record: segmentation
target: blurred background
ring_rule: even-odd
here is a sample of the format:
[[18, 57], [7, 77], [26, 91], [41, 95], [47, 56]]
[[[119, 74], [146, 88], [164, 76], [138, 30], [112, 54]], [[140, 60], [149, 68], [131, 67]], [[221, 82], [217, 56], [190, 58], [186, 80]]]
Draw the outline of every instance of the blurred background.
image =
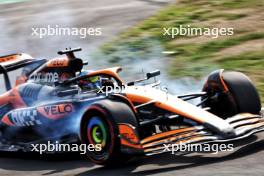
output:
[[[154, 15], [119, 35], [117, 39], [103, 45], [101, 48], [102, 53], [109, 59], [111, 63], [130, 63], [138, 59], [137, 63], [143, 63], [145, 68], [153, 67], [157, 67], [163, 70], [167, 76], [166, 81], [173, 90], [189, 91], [190, 86], [192, 90], [199, 90], [204, 79], [211, 71], [222, 68], [228, 70], [241, 71], [248, 75], [253, 81], [257, 87], [261, 95], [263, 103], [264, 97], [264, 75], [263, 73], [264, 63], [264, 1], [262, 0], [198, 0], [194, 1], [190, 0], [178, 0], [159, 11]], [[220, 36], [216, 39], [211, 36], [177, 36], [174, 38], [162, 35], [162, 28], [179, 27], [180, 25], [185, 26], [189, 25], [193, 28], [233, 28], [235, 34], [227, 36]], [[182, 89], [178, 89], [178, 84], [171, 84], [171, 82], [178, 83], [179, 80], [181, 84], [186, 86]], [[154, 64], [144, 64], [151, 59], [157, 62]]]
[[[57, 57], [57, 51], [69, 47], [82, 47], [83, 51], [75, 54], [79, 57], [89, 62], [88, 69], [97, 69], [120, 65], [124, 70], [122, 76], [128, 81], [143, 76], [144, 72], [158, 69], [162, 71], [161, 79], [164, 85], [168, 86], [169, 91], [177, 94], [200, 90], [207, 75], [213, 70], [223, 68], [229, 70], [241, 71], [249, 75], [257, 87], [264, 103], [264, 0], [160, 0], [55, 0], [0, 0], [0, 55], [17, 52], [25, 52], [36, 58], [50, 58]], [[7, 170], [6, 175], [13, 175], [18, 173], [11, 170], [18, 170], [25, 174], [33, 169], [32, 175], [38, 175], [42, 173], [48, 173], [47, 175], [57, 175], [57, 172], [73, 175], [72, 172], [82, 172], [87, 169], [86, 162], [71, 162], [67, 163], [72, 171], [67, 170], [61, 161], [59, 166], [44, 162], [24, 162], [20, 160], [0, 159], [1, 175], [3, 174], [2, 169]], [[264, 152], [250, 156], [244, 163], [240, 160], [222, 162], [222, 168], [229, 167], [225, 170], [200, 166], [200, 164], [192, 164], [198, 166], [196, 171], [202, 174], [214, 173], [233, 174], [238, 173], [248, 175], [263, 175], [263, 161], [256, 156]], [[188, 25], [201, 28], [234, 28], [234, 35], [215, 38], [208, 36], [177, 36], [173, 38], [163, 35], [163, 28], [176, 27], [180, 25]], [[48, 27], [47, 25], [74, 28], [102, 28], [102, 36], [88, 36], [84, 39], [77, 36], [46, 36], [42, 38], [32, 35], [32, 28]], [[117, 171], [116, 175], [126, 175], [134, 170], [138, 170], [145, 175], [145, 169], [153, 170], [159, 170], [163, 173], [168, 171], [173, 175], [177, 175], [169, 169], [164, 169], [164, 165], [178, 169], [185, 168], [171, 163], [172, 157], [165, 157], [146, 160], [148, 164], [135, 169], [134, 166]], [[199, 163], [210, 163], [213, 159], [209, 158], [203, 159], [192, 158], [192, 159], [181, 158], [180, 163], [184, 160], [188, 163], [198, 162]], [[99, 170], [90, 164], [89, 169], [93, 168], [92, 175], [104, 175], [106, 170]], [[159, 168], [152, 165], [154, 160], [158, 162]], [[186, 172], [188, 176], [194, 172]], [[151, 173], [159, 175], [158, 171]], [[185, 172], [179, 172], [181, 176]], [[247, 166], [251, 162], [251, 167]]]
[[[83, 51], [77, 54], [83, 59], [89, 61], [88, 69], [96, 69], [119, 65], [124, 68], [122, 75], [128, 81], [142, 76], [144, 72], [156, 69], [160, 69], [162, 73], [161, 79], [171, 92], [178, 93], [200, 90], [206, 76], [212, 71], [220, 68], [241, 71], [249, 75], [257, 86], [263, 97], [264, 95], [264, 79], [262, 75], [264, 47], [264, 31], [263, 0], [254, 0], [250, 1], [244, 0], [198, 0], [194, 1], [188, 0], [111, 0], [103, 1], [81, 0], [60, 0], [56, 1], [46, 0], [0, 0], [0, 51], [1, 55], [14, 52], [24, 52], [38, 58], [50, 58], [57, 57], [57, 51], [68, 47], [82, 47]], [[177, 36], [173, 38], [163, 35], [163, 28], [178, 27], [181, 25], [203, 28], [234, 28], [234, 36], [220, 36], [216, 39], [209, 36]], [[32, 28], [38, 28], [47, 27], [47, 25], [72, 28], [101, 28], [102, 35], [83, 38], [79, 36], [46, 36], [41, 38], [32, 34]]]

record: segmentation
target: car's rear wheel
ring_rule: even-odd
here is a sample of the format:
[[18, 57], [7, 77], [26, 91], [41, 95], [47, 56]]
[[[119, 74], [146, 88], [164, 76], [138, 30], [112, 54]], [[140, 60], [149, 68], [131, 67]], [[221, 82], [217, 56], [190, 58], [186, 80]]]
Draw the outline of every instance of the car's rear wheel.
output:
[[207, 84], [205, 85], [203, 90], [207, 92], [210, 98], [203, 105], [211, 108], [211, 112], [221, 117], [226, 118], [232, 116], [236, 114], [245, 112], [254, 114], [258, 114], [261, 109], [261, 103], [259, 95], [256, 88], [248, 77], [242, 73], [233, 71], [224, 72], [220, 71], [218, 72], [214, 72], [208, 77]]

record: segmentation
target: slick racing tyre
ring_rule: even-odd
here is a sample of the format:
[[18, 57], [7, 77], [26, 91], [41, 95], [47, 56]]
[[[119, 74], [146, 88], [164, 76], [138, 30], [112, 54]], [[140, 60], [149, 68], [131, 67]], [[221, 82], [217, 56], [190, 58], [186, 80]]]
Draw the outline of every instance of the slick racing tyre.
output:
[[245, 112], [255, 114], [259, 114], [261, 109], [261, 103], [259, 95], [256, 88], [248, 77], [242, 73], [233, 71], [224, 72], [221, 71], [217, 72], [213, 72], [208, 78], [207, 83], [204, 87], [203, 91], [206, 91], [210, 98], [204, 104], [205, 107], [211, 107], [211, 112], [223, 118], [227, 118], [236, 114]]
[[[117, 166], [124, 163], [131, 158], [127, 155], [121, 152], [121, 144], [119, 136], [119, 131], [116, 119], [120, 118], [125, 119], [127, 118], [129, 124], [129, 119], [133, 119], [135, 118], [131, 113], [129, 116], [130, 107], [124, 103], [120, 102], [116, 102], [107, 100], [103, 100], [94, 104], [90, 106], [88, 110], [84, 115], [81, 124], [80, 135], [82, 143], [88, 145], [92, 144], [95, 145], [100, 145], [100, 151], [87, 151], [86, 156], [93, 162], [100, 165], [111, 166]], [[121, 111], [126, 111], [123, 113], [120, 114], [126, 114], [125, 116], [126, 118], [115, 113], [111, 106], [115, 109], [119, 109]]]

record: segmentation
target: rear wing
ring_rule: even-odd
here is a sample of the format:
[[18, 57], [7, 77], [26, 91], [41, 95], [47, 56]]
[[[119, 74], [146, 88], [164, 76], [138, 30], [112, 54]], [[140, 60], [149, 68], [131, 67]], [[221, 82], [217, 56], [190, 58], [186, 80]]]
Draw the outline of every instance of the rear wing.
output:
[[[0, 56], [0, 66], [7, 72], [15, 70], [24, 66], [31, 63], [34, 59], [29, 55], [24, 53], [19, 53], [21, 54], [13, 54], [2, 56]], [[0, 72], [1, 75], [3, 73], [3, 69], [1, 69]]]
[[23, 53], [19, 54], [9, 54], [11, 55], [0, 56], [0, 74], [3, 74], [5, 83], [5, 86], [7, 91], [11, 89], [11, 85], [10, 80], [8, 74], [8, 72], [13, 71], [17, 69], [25, 67], [33, 64], [29, 70], [26, 71], [30, 72], [27, 74], [30, 74], [35, 69], [46, 61], [45, 59], [35, 59], [30, 56], [30, 55]]

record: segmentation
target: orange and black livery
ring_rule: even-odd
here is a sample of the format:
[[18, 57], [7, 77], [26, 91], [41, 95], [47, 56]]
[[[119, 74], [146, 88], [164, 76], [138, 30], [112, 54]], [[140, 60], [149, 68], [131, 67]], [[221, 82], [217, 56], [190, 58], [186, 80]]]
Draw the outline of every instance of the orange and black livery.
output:
[[[159, 88], [161, 83], [155, 78], [161, 74], [158, 70], [150, 72], [143, 78], [126, 83], [119, 75], [121, 68], [117, 67], [95, 70], [84, 70], [85, 61], [75, 56], [75, 52], [80, 51], [80, 48], [72, 49], [70, 48], [57, 53], [62, 56], [51, 59], [36, 59], [26, 54], [14, 54], [0, 57], [0, 72], [3, 76], [6, 92], [0, 95], [0, 150], [8, 150], [15, 151], [22, 150], [26, 152], [30, 150], [29, 145], [37, 142], [57, 141], [65, 143], [97, 144], [101, 146], [101, 151], [87, 151], [87, 158], [96, 164], [106, 165], [117, 164], [137, 155], [152, 155], [167, 152], [166, 145], [181, 144], [194, 144], [236, 141], [246, 138], [264, 130], [264, 120], [261, 111], [261, 103], [259, 95], [252, 81], [245, 75], [239, 72], [220, 70], [216, 70], [209, 75], [200, 92], [178, 95], [174, 95], [165, 90]], [[12, 82], [10, 72], [22, 69], [22, 73]], [[198, 99], [197, 104], [190, 103], [194, 99]]]

